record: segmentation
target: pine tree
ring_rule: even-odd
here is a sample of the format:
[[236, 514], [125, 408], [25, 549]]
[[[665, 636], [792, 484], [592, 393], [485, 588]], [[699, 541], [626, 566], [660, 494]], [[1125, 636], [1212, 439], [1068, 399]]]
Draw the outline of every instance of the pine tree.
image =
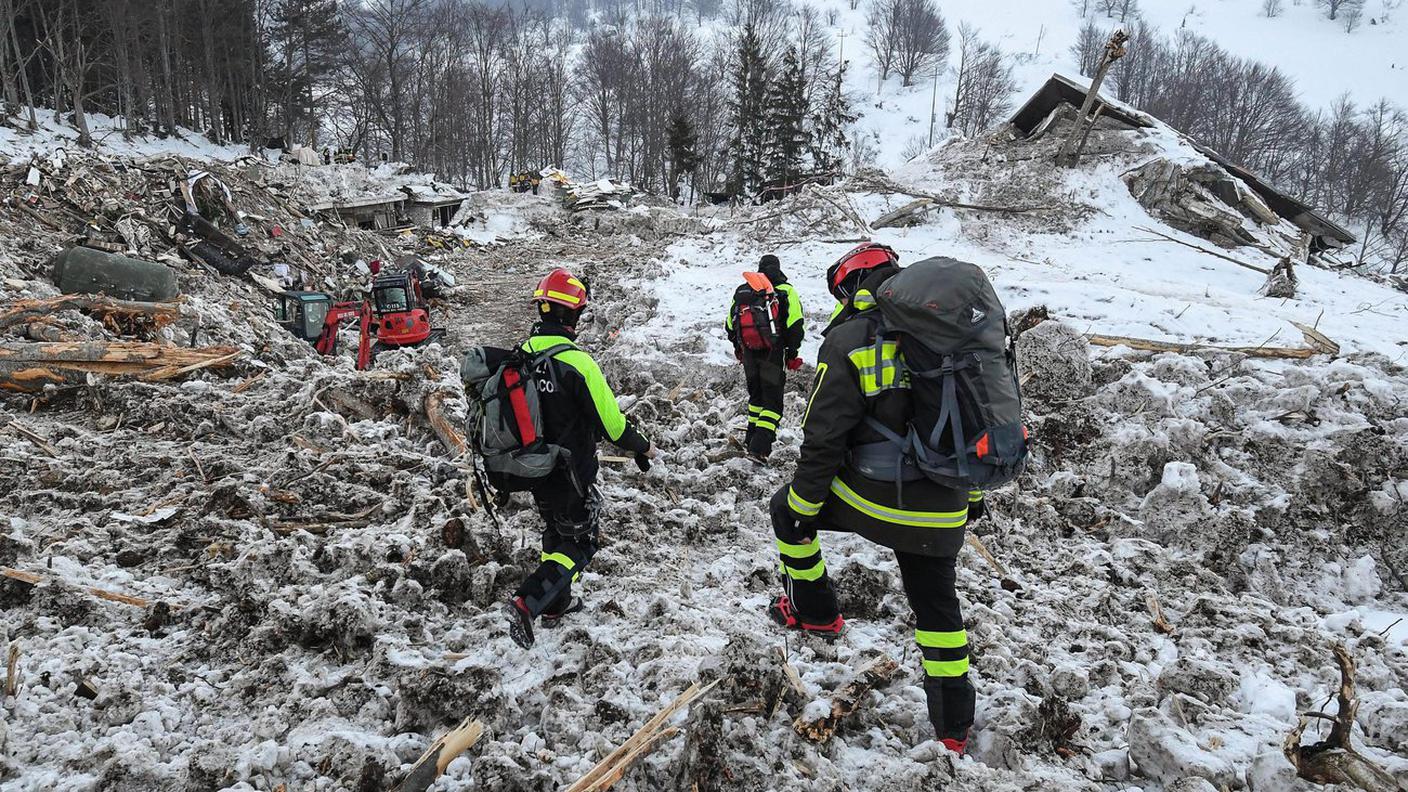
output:
[[852, 110], [849, 99], [844, 90], [844, 77], [846, 66], [843, 62], [829, 80], [827, 89], [820, 97], [811, 115], [811, 153], [815, 169], [820, 173], [828, 173], [839, 176], [844, 167], [847, 153], [850, 149], [849, 128], [860, 116]]
[[732, 191], [739, 193], [753, 193], [764, 181], [763, 165], [767, 130], [766, 105], [769, 77], [761, 40], [753, 26], [746, 24], [740, 37], [734, 74], [733, 99], [730, 103], [732, 134], [731, 146], [733, 160]]
[[687, 173], [692, 174], [699, 166], [699, 156], [697, 150], [697, 137], [692, 123], [682, 110], [676, 109], [671, 117], [667, 131], [667, 144], [670, 161], [670, 176], [669, 195], [676, 200], [679, 196], [679, 185], [682, 175]]
[[277, 54], [277, 62], [273, 70], [273, 80], [278, 97], [287, 142], [292, 146], [296, 134], [316, 146], [319, 120], [314, 117], [317, 106], [317, 88], [326, 82], [340, 64], [346, 44], [346, 32], [342, 24], [337, 0], [277, 0], [273, 8], [270, 35]]
[[781, 187], [793, 185], [803, 170], [803, 160], [808, 150], [809, 134], [805, 126], [807, 114], [806, 84], [796, 47], [789, 47], [784, 55], [781, 73], [770, 89], [768, 95], [765, 175], [769, 184]]

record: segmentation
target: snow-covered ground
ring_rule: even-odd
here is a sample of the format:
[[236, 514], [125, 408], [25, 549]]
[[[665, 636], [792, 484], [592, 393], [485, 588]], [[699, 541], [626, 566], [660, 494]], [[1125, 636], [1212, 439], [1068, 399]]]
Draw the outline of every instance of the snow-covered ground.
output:
[[[189, 130], [180, 130], [178, 134], [162, 138], [149, 134], [139, 134], [128, 140], [123, 138], [124, 121], [99, 113], [89, 113], [87, 119], [95, 149], [112, 155], [145, 157], [169, 154], [210, 161], [229, 162], [251, 154], [247, 145], [215, 144], [203, 135]], [[48, 160], [79, 149], [77, 129], [50, 110], [42, 108], [36, 111], [39, 128], [32, 133], [27, 129], [28, 109], [23, 109], [11, 119], [11, 125], [0, 124], [0, 153], [14, 160], [26, 160], [35, 155]]]

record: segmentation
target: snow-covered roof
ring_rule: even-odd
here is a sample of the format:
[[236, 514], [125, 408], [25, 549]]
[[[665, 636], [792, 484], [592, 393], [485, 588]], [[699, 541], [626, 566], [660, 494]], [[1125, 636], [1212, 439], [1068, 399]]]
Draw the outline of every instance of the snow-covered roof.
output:
[[313, 211], [321, 211], [337, 209], [351, 209], [382, 204], [400, 203], [406, 200], [405, 196], [397, 194], [375, 194], [343, 199], [332, 200], [310, 205], [309, 209]]
[[[1317, 237], [1326, 237], [1346, 246], [1357, 241], [1354, 235], [1304, 202], [1274, 187], [1253, 173], [1187, 134], [1144, 112], [1124, 103], [1099, 95], [1098, 99], [1103, 108], [1100, 112], [1101, 118], [1112, 118], [1133, 128], [1163, 127], [1173, 131], [1199, 152], [1243, 181], [1264, 200], [1275, 213]], [[1024, 138], [1033, 135], [1062, 103], [1079, 106], [1084, 102], [1089, 90], [1089, 82], [1054, 73], [1009, 120], [1013, 129]]]
[[404, 185], [399, 188], [401, 192], [405, 193], [415, 204], [447, 204], [460, 202], [469, 196], [444, 183], [432, 182], [430, 183], [419, 183]]

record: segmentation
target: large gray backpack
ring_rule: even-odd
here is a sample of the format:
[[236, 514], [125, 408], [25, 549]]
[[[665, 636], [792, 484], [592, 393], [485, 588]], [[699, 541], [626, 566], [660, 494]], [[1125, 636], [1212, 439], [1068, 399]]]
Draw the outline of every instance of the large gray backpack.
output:
[[546, 364], [554, 355], [575, 348], [567, 344], [559, 344], [537, 353], [491, 347], [477, 347], [469, 351], [462, 362], [461, 375], [470, 402], [469, 441], [474, 451], [481, 456], [490, 483], [495, 489], [506, 492], [532, 490], [561, 465], [570, 470], [570, 451], [545, 439], [539, 375], [554, 379], [552, 367]]
[[959, 489], [986, 489], [1007, 483], [1022, 473], [1028, 453], [1029, 434], [1022, 422], [1022, 408], [1013, 341], [1009, 333], [1006, 312], [984, 272], [975, 265], [946, 257], [932, 257], [908, 266], [882, 284], [875, 295], [881, 314], [875, 341], [877, 361], [886, 340], [897, 341], [902, 374], [909, 378], [913, 412], [904, 437], [868, 417], [868, 424], [887, 440], [853, 449], [852, 464], [871, 477], [900, 483], [924, 478]]

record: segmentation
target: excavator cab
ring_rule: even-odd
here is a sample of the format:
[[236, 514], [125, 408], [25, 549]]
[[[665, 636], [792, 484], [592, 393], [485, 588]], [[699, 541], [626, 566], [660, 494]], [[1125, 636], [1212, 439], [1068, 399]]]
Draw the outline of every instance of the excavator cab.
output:
[[326, 320], [333, 303], [332, 297], [326, 293], [301, 291], [287, 291], [279, 294], [274, 303], [273, 310], [276, 321], [296, 337], [309, 342], [315, 342], [323, 332]]
[[392, 272], [378, 275], [372, 283], [372, 301], [376, 316], [376, 332], [378, 345], [390, 347], [410, 346], [425, 342], [438, 333], [431, 328], [426, 302], [422, 294], [418, 278], [411, 272]]

